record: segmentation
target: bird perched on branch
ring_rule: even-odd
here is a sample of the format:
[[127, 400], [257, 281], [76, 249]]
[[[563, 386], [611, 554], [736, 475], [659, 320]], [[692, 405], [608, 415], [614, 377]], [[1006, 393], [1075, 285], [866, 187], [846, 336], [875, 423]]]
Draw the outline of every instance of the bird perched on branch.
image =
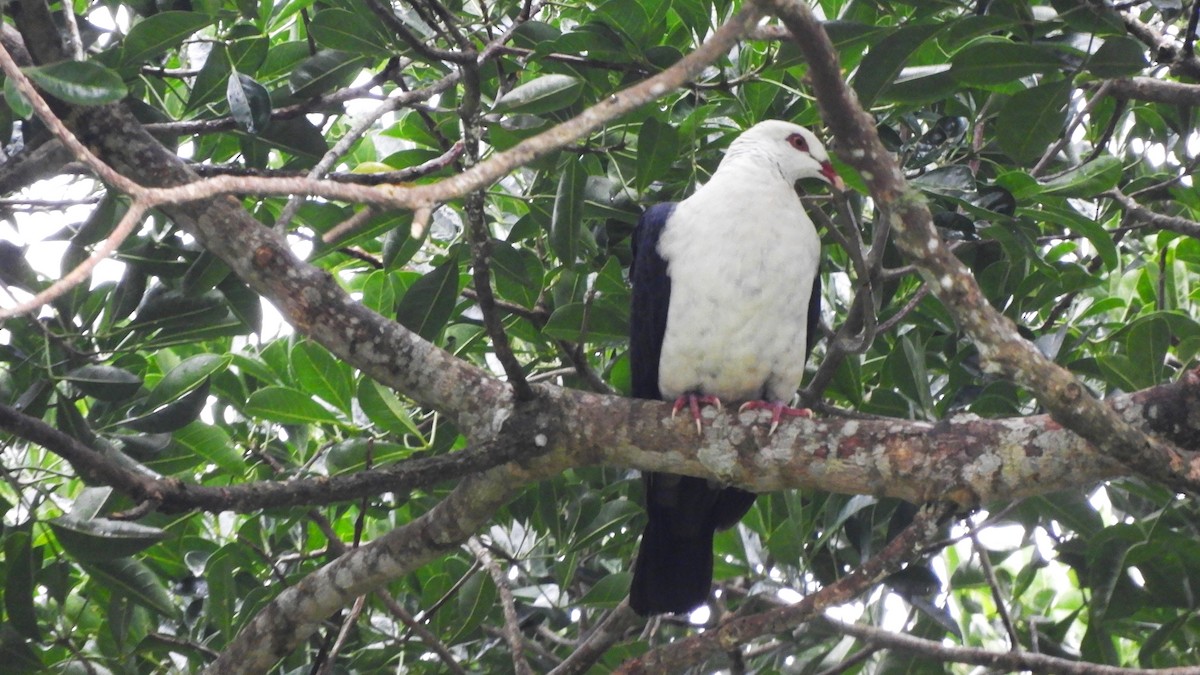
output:
[[[654, 205], [643, 214], [634, 235], [630, 348], [633, 396], [675, 401], [674, 412], [687, 408], [700, 430], [700, 405], [737, 400], [772, 412], [772, 432], [784, 415], [807, 415], [809, 411], [786, 406], [799, 388], [820, 315], [820, 239], [794, 187], [800, 179], [816, 178], [843, 189], [821, 142], [806, 128], [783, 121], [764, 121], [744, 132], [732, 143], [710, 181], [684, 201]], [[646, 473], [644, 479], [648, 520], [634, 568], [630, 604], [641, 615], [690, 611], [707, 601], [712, 580], [714, 532], [735, 525], [753, 504], [755, 494], [699, 478], [661, 473]]]

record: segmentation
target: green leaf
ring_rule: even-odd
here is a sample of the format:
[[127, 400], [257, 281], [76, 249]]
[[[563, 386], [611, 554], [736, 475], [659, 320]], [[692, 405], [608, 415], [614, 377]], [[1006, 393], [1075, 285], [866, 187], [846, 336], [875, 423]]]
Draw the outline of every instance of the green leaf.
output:
[[3, 595], [6, 623], [27, 639], [39, 641], [41, 637], [34, 602], [36, 568], [40, 568], [41, 559], [40, 550], [35, 554], [29, 523], [6, 530], [3, 537], [4, 565]]
[[407, 328], [428, 341], [433, 342], [451, 318], [459, 293], [459, 263], [457, 253], [453, 253], [437, 267], [414, 282], [400, 300], [396, 308], [396, 320]]
[[947, 27], [943, 23], [903, 26], [871, 46], [870, 51], [863, 59], [856, 73], [852, 85], [863, 107], [869, 107], [884, 88], [891, 84], [912, 53], [933, 36]]
[[81, 562], [84, 569], [98, 581], [113, 591], [122, 594], [137, 603], [160, 614], [175, 618], [179, 612], [172, 602], [171, 596], [160, 578], [146, 565], [132, 559], [118, 559], [109, 561]]
[[1170, 347], [1173, 333], [1166, 321], [1160, 316], [1151, 315], [1138, 320], [1130, 327], [1126, 340], [1126, 350], [1139, 376], [1136, 382], [1139, 386], [1150, 387], [1163, 381], [1166, 356]]
[[490, 575], [482, 571], [477, 571], [468, 578], [461, 586], [456, 598], [458, 611], [454, 635], [451, 640], [452, 644], [460, 640], [478, 627], [487, 616], [497, 608], [497, 593], [495, 585], [492, 581]]
[[974, 86], [1007, 85], [1021, 78], [1034, 74], [1061, 70], [1064, 64], [1053, 49], [1044, 46], [1003, 41], [981, 41], [965, 48], [952, 57], [950, 73], [959, 83]]
[[330, 447], [325, 457], [325, 465], [329, 475], [343, 474], [366, 469], [368, 452], [370, 455], [372, 467], [406, 458], [412, 454], [413, 450], [402, 444], [377, 441], [372, 438], [359, 437], [338, 443]]
[[630, 572], [616, 572], [607, 575], [602, 578], [591, 587], [587, 591], [579, 601], [581, 605], [609, 608], [615, 608], [628, 594], [632, 576]]
[[221, 43], [216, 43], [212, 47], [193, 84], [186, 108], [187, 111], [193, 111], [206, 104], [212, 103], [220, 99], [228, 87], [227, 81], [233, 69], [228, 47]]
[[410, 408], [390, 389], [364, 376], [360, 381], [357, 389], [359, 405], [370, 421], [381, 430], [401, 436], [408, 434], [416, 437], [423, 444], [427, 441], [411, 418]]
[[300, 118], [274, 120], [254, 138], [266, 142], [291, 154], [306, 158], [313, 163], [325, 154], [328, 149], [325, 138], [320, 129], [307, 118]]
[[166, 538], [167, 534], [161, 529], [125, 521], [117, 521], [104, 518], [81, 519], [71, 516], [64, 516], [48, 522], [56, 537], [65, 550], [77, 560], [88, 561], [110, 560], [134, 555]]
[[353, 385], [351, 369], [345, 362], [335, 358], [325, 349], [312, 343], [300, 342], [291, 351], [291, 364], [296, 377], [295, 384], [346, 413], [350, 413]]
[[6, 672], [12, 675], [22, 675], [26, 673], [46, 673], [46, 667], [38, 653], [34, 651], [28, 643], [28, 639], [23, 637], [10, 622], [4, 622], [0, 627], [0, 663], [4, 663]]
[[217, 466], [226, 473], [235, 476], [244, 475], [246, 468], [245, 462], [238, 451], [228, 433], [221, 427], [207, 424], [201, 421], [194, 421], [175, 432], [172, 436], [172, 441], [178, 448], [198, 457], [202, 457], [208, 462]]
[[152, 410], [180, 398], [189, 392], [204, 384], [210, 377], [224, 370], [232, 360], [232, 355], [199, 354], [184, 360], [171, 369], [154, 388], [143, 404], [143, 408]]
[[321, 50], [316, 54], [304, 60], [293, 70], [289, 78], [289, 84], [292, 94], [298, 98], [309, 98], [348, 85], [368, 62], [364, 56], [337, 50]]
[[1135, 39], [1125, 36], [1109, 37], [1088, 60], [1086, 66], [1089, 72], [1098, 77], [1107, 78], [1113, 78], [1133, 75], [1142, 71], [1150, 65], [1145, 54], [1145, 47]]
[[218, 257], [205, 249], [189, 267], [182, 280], [181, 289], [186, 296], [196, 296], [210, 291], [227, 278], [231, 273], [230, 268]]
[[501, 298], [531, 308], [535, 305], [542, 292], [543, 269], [541, 261], [535, 253], [526, 247], [517, 248], [506, 242], [493, 242], [490, 262], [497, 293]]
[[575, 263], [578, 253], [587, 176], [586, 171], [576, 157], [565, 156], [558, 166], [559, 178], [551, 219], [550, 236], [550, 248], [563, 265], [571, 265]]
[[4, 80], [4, 95], [5, 101], [13, 112], [14, 116], [21, 119], [29, 119], [33, 113], [32, 105], [26, 97], [17, 88], [12, 79], [6, 77]]
[[142, 378], [124, 369], [112, 366], [100, 365], [86, 365], [75, 369], [66, 374], [63, 378], [80, 389], [85, 394], [104, 401], [127, 401], [136, 395], [142, 386]]
[[339, 8], [320, 10], [313, 19], [309, 28], [310, 34], [322, 47], [349, 52], [356, 52], [374, 57], [390, 52], [390, 45], [378, 29], [378, 22], [368, 21], [362, 14]]
[[1031, 163], [1039, 158], [1058, 138], [1064, 128], [1071, 87], [1068, 81], [1059, 81], [1030, 88], [1019, 92], [1011, 97], [1001, 110], [996, 123], [997, 140], [1001, 148], [1018, 162]]
[[336, 417], [330, 412], [312, 399], [308, 394], [295, 389], [279, 386], [273, 386], [261, 389], [251, 394], [242, 411], [247, 415], [287, 424], [329, 423], [336, 421]]
[[1043, 184], [1042, 193], [1063, 197], [1073, 197], [1086, 198], [1093, 197], [1116, 186], [1121, 179], [1123, 164], [1121, 160], [1108, 154], [1085, 164], [1079, 166]]
[[173, 402], [154, 409], [147, 413], [125, 421], [124, 425], [136, 430], [148, 433], [164, 433], [177, 430], [197, 419], [207, 402], [211, 380], [206, 377], [200, 385]]
[[649, 117], [642, 125], [638, 134], [636, 173], [636, 190], [640, 193], [644, 193], [647, 187], [654, 181], [662, 178], [680, 155], [680, 140], [678, 130], [673, 126], [660, 122], [657, 118]]
[[121, 68], [136, 68], [153, 58], [181, 44], [184, 39], [212, 22], [214, 18], [204, 13], [180, 11], [165, 11], [153, 15], [134, 24], [123, 42], [120, 62]]
[[542, 331], [547, 335], [561, 339], [578, 342], [586, 341], [590, 343], [605, 342], [614, 344], [624, 342], [628, 337], [628, 327], [627, 316], [616, 310], [599, 304], [588, 307], [583, 303], [570, 303], [555, 310]]
[[272, 106], [270, 94], [264, 86], [248, 75], [232, 71], [227, 79], [226, 98], [233, 118], [243, 130], [251, 134], [258, 134], [267, 128], [271, 121]]
[[494, 112], [511, 112], [536, 115], [557, 111], [567, 107], [576, 101], [582, 92], [583, 81], [573, 76], [561, 74], [551, 74], [542, 76], [518, 86], [507, 92], [494, 103]]
[[1119, 263], [1119, 252], [1111, 234], [1099, 223], [1067, 206], [1059, 206], [1046, 200], [1038, 210], [1020, 210], [1019, 215], [1024, 216], [1029, 215], [1069, 229], [1083, 235], [1096, 249], [1107, 270], [1115, 270]]
[[46, 93], [65, 102], [81, 105], [100, 105], [119, 101], [127, 95], [127, 89], [121, 77], [115, 72], [94, 62], [64, 61], [44, 66], [26, 68], [22, 71]]

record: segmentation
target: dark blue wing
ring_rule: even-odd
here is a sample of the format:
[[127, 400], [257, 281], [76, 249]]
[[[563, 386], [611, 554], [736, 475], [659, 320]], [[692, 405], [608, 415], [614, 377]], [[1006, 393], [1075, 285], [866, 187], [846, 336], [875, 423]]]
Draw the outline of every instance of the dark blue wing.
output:
[[637, 398], [650, 399], [662, 399], [658, 384], [661, 349], [665, 334], [671, 287], [666, 261], [658, 254], [657, 245], [666, 223], [675, 207], [675, 203], [661, 203], [651, 207], [642, 216], [634, 232], [632, 243], [633, 259], [630, 274], [632, 289], [630, 324], [630, 355], [632, 382], [632, 395]]
[[814, 346], [819, 337], [819, 332], [821, 308], [821, 299], [822, 281], [820, 275], [820, 265], [818, 264], [812, 287], [808, 309], [805, 359], [810, 356]]

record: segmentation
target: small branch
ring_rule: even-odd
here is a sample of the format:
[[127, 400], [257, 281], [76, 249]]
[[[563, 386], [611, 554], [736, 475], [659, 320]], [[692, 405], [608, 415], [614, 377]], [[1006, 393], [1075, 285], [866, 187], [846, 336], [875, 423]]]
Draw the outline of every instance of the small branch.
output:
[[1128, 217], [1146, 224], [1160, 230], [1171, 231], [1191, 237], [1200, 239], [1200, 222], [1195, 221], [1176, 216], [1169, 216], [1156, 213], [1142, 206], [1131, 197], [1127, 196], [1117, 189], [1113, 189], [1102, 195], [1120, 204]]
[[604, 618], [584, 639], [561, 664], [549, 672], [549, 675], [580, 675], [586, 672], [613, 646], [625, 637], [628, 632], [644, 622], [629, 606], [626, 598]]
[[[1200, 85], [1193, 85], [1147, 77], [1135, 77], [1131, 78], [1122, 78], [1104, 81], [1109, 96], [1121, 99], [1128, 99], [1177, 105], [1195, 106], [1200, 104]], [[1097, 88], [1104, 85], [1096, 84]]]
[[[350, 129], [325, 154], [307, 174], [308, 179], [316, 179], [327, 173], [341, 157], [345, 155], [376, 122], [386, 114], [410, 105], [417, 100], [427, 98], [430, 92], [440, 92], [452, 86], [459, 78], [453, 75], [448, 75], [415, 92], [405, 92], [389, 98], [367, 114], [356, 120]], [[291, 196], [275, 222], [275, 229], [281, 233], [286, 232], [291, 221], [303, 203], [301, 196]]]
[[324, 657], [324, 661], [316, 671], [317, 675], [330, 675], [334, 672], [337, 656], [344, 647], [365, 606], [365, 596], [358, 596], [352, 605], [350, 610], [344, 617], [338, 634], [332, 646]]
[[514, 666], [514, 672], [520, 675], [532, 675], [533, 671], [524, 655], [524, 637], [521, 630], [512, 592], [505, 574], [486, 547], [475, 536], [467, 539], [467, 546], [488, 572], [497, 588], [504, 617], [503, 635], [509, 645]]
[[1098, 89], [1094, 92], [1083, 108], [1079, 110], [1056, 143], [1047, 149], [1031, 171], [1031, 175], [1035, 177], [1040, 176], [1056, 155], [1069, 144], [1076, 128], [1093, 113], [1095, 107], [1107, 94], [1112, 85], [1112, 80], [1102, 82]]
[[964, 663], [1011, 672], [1026, 671], [1064, 675], [1194, 675], [1198, 672], [1195, 666], [1155, 669], [1127, 668], [1071, 660], [1029, 652], [991, 652], [984, 649], [948, 646], [940, 642], [891, 632], [867, 625], [845, 623], [824, 615], [818, 621], [837, 632], [863, 640], [876, 647], [886, 647], [914, 653], [946, 663]]
[[507, 450], [492, 448], [475, 448], [438, 456], [409, 459], [388, 467], [354, 474], [291, 480], [285, 482], [271, 481], [249, 482], [237, 485], [214, 487], [185, 483], [173, 478], [156, 478], [130, 470], [42, 421], [0, 402], [0, 429], [47, 449], [70, 463], [77, 473], [89, 481], [114, 487], [138, 502], [153, 501], [161, 512], [173, 513], [194, 510], [249, 513], [268, 508], [308, 505], [313, 506], [356, 500], [365, 495], [376, 495], [391, 492], [403, 493], [422, 487], [480, 472], [523, 456], [529, 460], [529, 446], [511, 447]]
[[1007, 607], [1007, 599], [1004, 597], [986, 549], [979, 540], [977, 530], [972, 526], [969, 534], [974, 550], [979, 557], [981, 565], [999, 615], [1009, 638], [1011, 651], [1020, 651], [1020, 639]]
[[922, 555], [927, 545], [937, 539], [941, 522], [955, 511], [955, 506], [943, 502], [919, 511], [912, 523], [875, 556], [867, 560], [844, 577], [791, 605], [729, 620], [702, 634], [679, 640], [655, 649], [638, 658], [626, 662], [615, 672], [627, 675], [645, 673], [676, 672], [699, 665], [712, 656], [761, 637], [792, 630], [820, 615], [825, 608], [845, 603], [862, 594], [888, 575], [902, 568], [904, 564]]
[[446, 50], [428, 45], [402, 22], [398, 19], [391, 9], [390, 3], [385, 7], [377, 0], [367, 0], [366, 4], [369, 8], [382, 22], [388, 31], [398, 36], [411, 48], [429, 61], [456, 63], [460, 64], [474, 62], [476, 54], [472, 52]]
[[418, 637], [425, 646], [434, 651], [445, 666], [456, 675], [467, 675], [467, 671], [460, 665], [444, 643], [431, 631], [418, 621], [398, 602], [389, 594], [381, 590], [376, 592], [376, 597], [380, 600], [393, 616], [400, 620], [411, 631]]

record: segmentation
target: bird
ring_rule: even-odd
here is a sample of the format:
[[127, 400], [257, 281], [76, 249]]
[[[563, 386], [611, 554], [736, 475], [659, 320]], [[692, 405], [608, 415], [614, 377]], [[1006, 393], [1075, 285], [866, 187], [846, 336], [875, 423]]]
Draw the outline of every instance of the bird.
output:
[[[784, 416], [807, 415], [807, 410], [787, 407], [802, 381], [806, 360], [815, 340], [820, 313], [820, 237], [801, 203], [796, 183], [814, 177], [840, 191], [845, 189], [818, 137], [806, 128], [783, 120], [767, 120], [744, 131], [731, 143], [710, 180], [682, 201], [655, 204], [643, 212], [632, 238], [630, 341], [631, 393], [636, 398], [674, 401], [673, 414], [687, 408], [701, 433], [700, 404], [721, 405], [721, 401], [745, 401], [747, 407], [771, 410], [771, 434]], [[690, 612], [707, 601], [712, 581], [714, 532], [734, 526], [752, 506], [756, 494], [702, 478], [647, 471], [643, 476], [647, 522], [634, 564], [629, 604], [640, 616]]]

